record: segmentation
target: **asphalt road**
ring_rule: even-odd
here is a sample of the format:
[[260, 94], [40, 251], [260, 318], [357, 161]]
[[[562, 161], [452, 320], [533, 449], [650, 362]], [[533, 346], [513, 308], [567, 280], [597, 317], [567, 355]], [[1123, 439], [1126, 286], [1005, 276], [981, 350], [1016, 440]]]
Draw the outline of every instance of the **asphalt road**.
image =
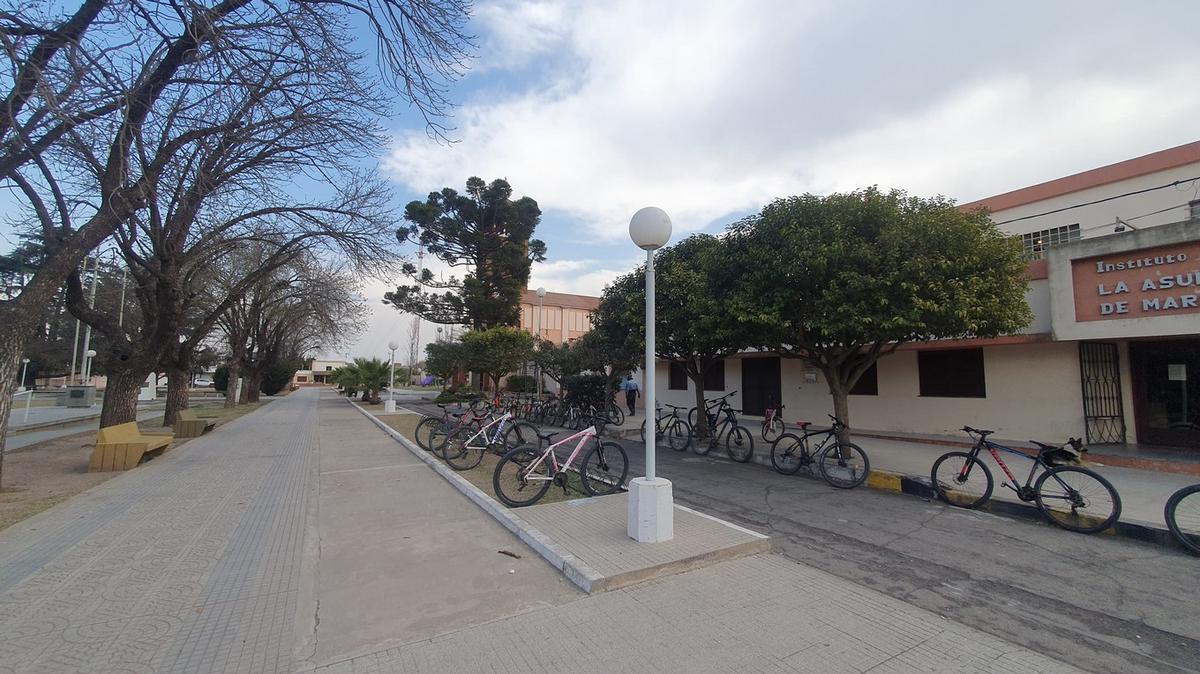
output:
[[[776, 552], [1088, 670], [1113, 672], [1200, 671], [1200, 559], [1172, 549], [1113, 537], [1075, 534], [1045, 524], [956, 509], [910, 496], [866, 489], [838, 490], [802, 473], [788, 478], [763, 467], [658, 448], [658, 474], [673, 481], [675, 501], [770, 535]], [[642, 445], [627, 441], [632, 477], [644, 473]], [[789, 625], [779, 625], [780, 639], [787, 639]], [[859, 443], [870, 453], [869, 439]]]

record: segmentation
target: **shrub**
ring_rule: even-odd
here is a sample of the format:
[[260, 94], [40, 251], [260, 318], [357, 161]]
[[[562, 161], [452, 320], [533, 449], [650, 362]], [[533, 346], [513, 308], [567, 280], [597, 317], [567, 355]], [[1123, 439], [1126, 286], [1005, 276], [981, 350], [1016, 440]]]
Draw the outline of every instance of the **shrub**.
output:
[[443, 404], [459, 402], [466, 402], [483, 397], [480, 391], [468, 385], [453, 385], [440, 393], [435, 399], [435, 403], [439, 404]]
[[531, 375], [510, 375], [506, 381], [506, 386], [509, 391], [520, 393], [535, 393], [537, 389], [537, 385], [536, 378]]
[[287, 386], [299, 368], [300, 362], [293, 360], [287, 360], [272, 364], [263, 371], [260, 391], [267, 395], [275, 395]]
[[219, 392], [224, 392], [228, 390], [229, 374], [228, 366], [222, 365], [216, 368], [213, 378], [214, 386], [215, 390]]
[[594, 405], [601, 410], [612, 397], [612, 393], [616, 390], [617, 377], [601, 374], [582, 374], [564, 377], [563, 386], [566, 392], [565, 398], [568, 403], [584, 406], [589, 405]]

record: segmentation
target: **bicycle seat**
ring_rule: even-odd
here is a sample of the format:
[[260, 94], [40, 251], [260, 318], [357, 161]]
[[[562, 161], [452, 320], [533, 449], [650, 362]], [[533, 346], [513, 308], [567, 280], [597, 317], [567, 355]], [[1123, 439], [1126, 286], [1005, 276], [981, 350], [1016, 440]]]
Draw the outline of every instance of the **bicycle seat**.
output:
[[964, 426], [961, 430], [971, 433], [975, 433], [983, 437], [984, 437], [995, 432], [992, 430], [975, 429], [968, 426]]
[[664, 406], [669, 407], [675, 410], [680, 410], [685, 409], [684, 407], [680, 406], [678, 406], [666, 403], [663, 403]]
[[803, 430], [810, 426], [813, 423], [809, 421], [799, 421], [795, 423], [799, 429]]
[[550, 443], [553, 441], [553, 437], [561, 433], [561, 431], [543, 434], [538, 432], [537, 435], [540, 439]]

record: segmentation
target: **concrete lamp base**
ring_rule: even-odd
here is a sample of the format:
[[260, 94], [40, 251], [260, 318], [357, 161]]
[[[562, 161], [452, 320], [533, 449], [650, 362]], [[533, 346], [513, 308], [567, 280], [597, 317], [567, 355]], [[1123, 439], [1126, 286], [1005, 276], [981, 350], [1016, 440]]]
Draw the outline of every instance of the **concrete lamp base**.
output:
[[394, 413], [396, 409], [396, 405], [394, 400], [389, 399], [384, 402], [384, 412], [389, 413]]
[[628, 509], [627, 532], [629, 536], [639, 542], [646, 543], [667, 541], [673, 539], [673, 505], [672, 486], [670, 481], [662, 478], [649, 479], [644, 477], [639, 477], [630, 481], [628, 488]]

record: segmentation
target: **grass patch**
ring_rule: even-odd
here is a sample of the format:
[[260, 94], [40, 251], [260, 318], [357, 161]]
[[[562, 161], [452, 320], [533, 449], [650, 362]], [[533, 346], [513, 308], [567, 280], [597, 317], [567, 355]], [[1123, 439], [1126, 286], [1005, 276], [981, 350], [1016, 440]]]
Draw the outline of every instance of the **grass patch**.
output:
[[[492, 480], [495, 467], [502, 456], [489, 452], [484, 455], [480, 464], [473, 469], [455, 472], [489, 495], [496, 498]], [[568, 476], [568, 487], [566, 495], [561, 487], [552, 485], [545, 495], [537, 504], [552, 503], [588, 497], [584, 492], [578, 474], [572, 471]], [[410, 440], [417, 444], [413, 432], [424, 416], [417, 414], [397, 414], [376, 417], [385, 424]], [[433, 453], [438, 460], [445, 463], [441, 457]]]

